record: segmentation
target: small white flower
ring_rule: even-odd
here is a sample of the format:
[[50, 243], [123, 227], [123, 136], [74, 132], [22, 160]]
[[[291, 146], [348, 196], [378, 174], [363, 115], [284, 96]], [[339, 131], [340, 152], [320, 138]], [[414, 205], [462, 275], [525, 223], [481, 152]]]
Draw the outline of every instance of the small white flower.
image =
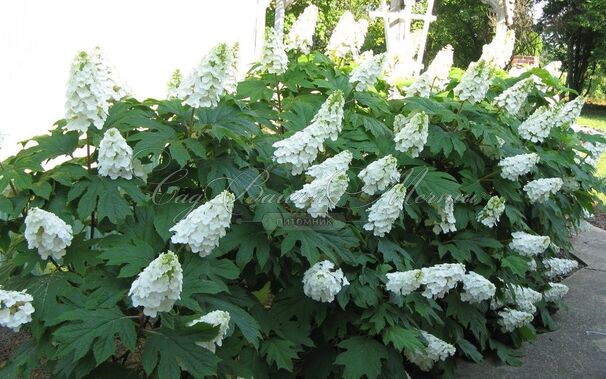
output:
[[397, 184], [382, 195], [371, 207], [369, 211], [368, 222], [363, 227], [365, 230], [372, 231], [374, 236], [382, 237], [391, 231], [393, 224], [399, 216], [403, 208], [406, 194], [406, 187], [402, 184]]
[[343, 195], [347, 189], [348, 183], [348, 178], [346, 172], [325, 176], [315, 179], [310, 183], [305, 184], [303, 188], [291, 194], [289, 198], [298, 209], [306, 209], [308, 213], [314, 218], [327, 216], [327, 212], [335, 208], [339, 200]]
[[441, 50], [440, 50], [426, 71], [418, 77], [414, 83], [406, 89], [407, 95], [410, 96], [428, 97], [433, 93], [438, 93], [444, 90], [449, 82], [449, 76], [450, 70], [453, 64], [453, 50], [452, 46], [448, 45]]
[[416, 269], [402, 272], [395, 272], [386, 274], [387, 279], [386, 288], [389, 291], [397, 295], [405, 296], [409, 294], [418, 289], [421, 285], [422, 270]]
[[545, 275], [551, 279], [560, 276], [566, 276], [571, 272], [578, 267], [578, 263], [576, 260], [557, 258], [549, 258], [542, 261], [546, 269]]
[[312, 166], [306, 170], [306, 175], [316, 179], [321, 177], [330, 176], [347, 171], [348, 168], [353, 158], [352, 153], [347, 150], [345, 150], [338, 154], [333, 157], [329, 158], [318, 164]]
[[477, 221], [481, 223], [490, 228], [496, 226], [499, 221], [501, 216], [505, 209], [505, 199], [501, 197], [497, 196], [492, 196], [489, 200], [484, 208], [478, 213], [477, 217]]
[[412, 350], [406, 349], [404, 353], [407, 359], [419, 367], [422, 371], [430, 371], [436, 362], [446, 360], [449, 356], [453, 356], [457, 349], [452, 345], [424, 331], [420, 331], [427, 343], [427, 347], [422, 350]]
[[309, 4], [299, 16], [292, 26], [287, 37], [287, 49], [290, 50], [296, 49], [306, 54], [308, 54], [313, 43], [313, 36], [315, 31], [318, 15], [318, 8], [313, 4]]
[[194, 210], [170, 229], [174, 234], [170, 240], [174, 243], [180, 243], [189, 245], [193, 253], [197, 253], [202, 257], [208, 256], [219, 244], [220, 239], [226, 235], [226, 229], [230, 227], [235, 198], [233, 194], [226, 190], [221, 193], [211, 200], [200, 206]]
[[463, 287], [464, 291], [461, 295], [461, 300], [470, 303], [479, 303], [485, 300], [491, 299], [495, 295], [496, 289], [495, 285], [483, 276], [474, 272], [468, 272], [463, 279]]
[[147, 316], [156, 317], [158, 312], [167, 312], [171, 310], [175, 302], [180, 299], [183, 279], [182, 269], [177, 257], [173, 252], [169, 251], [167, 253], [163, 253], [149, 264], [138, 276], [136, 280], [132, 283], [129, 293], [131, 297], [134, 307], [143, 306], [143, 313]]
[[54, 214], [38, 208], [31, 208], [25, 219], [25, 238], [28, 242], [29, 249], [37, 249], [41, 258], [45, 260], [51, 257], [55, 259], [60, 259], [65, 255], [67, 247], [71, 245], [72, 237], [72, 227]]
[[526, 101], [534, 86], [534, 80], [531, 78], [527, 78], [518, 82], [498, 96], [496, 97], [494, 101], [497, 106], [503, 109], [512, 116], [516, 116]]
[[16, 332], [20, 330], [21, 325], [31, 322], [32, 318], [31, 316], [35, 310], [32, 304], [33, 297], [24, 290], [22, 291], [8, 291], [0, 289], [0, 326], [11, 329]]
[[518, 131], [521, 138], [536, 143], [541, 143], [548, 137], [554, 125], [554, 119], [557, 109], [551, 109], [544, 106], [538, 108], [519, 126]]
[[386, 54], [378, 54], [366, 60], [353, 70], [350, 77], [349, 82], [353, 84], [356, 83], [355, 89], [358, 91], [364, 91], [375, 85], [383, 70], [386, 60]]
[[[588, 154], [580, 151], [575, 151], [576, 155], [575, 159], [575, 163], [579, 165], [583, 162], [592, 166], [595, 168], [597, 165], [602, 155], [606, 150], [606, 144], [602, 143], [586, 143], [582, 145], [587, 151], [588, 149]], [[565, 179], [565, 184], [570, 192], [578, 190], [579, 185], [577, 181], [569, 177], [568, 184]]]
[[433, 224], [433, 230], [435, 234], [443, 233], [456, 232], [456, 219], [454, 215], [454, 201], [452, 196], [448, 195], [445, 199], [443, 207], [436, 207], [437, 210], [440, 217], [440, 222], [433, 222], [426, 219], [426, 225], [430, 225]]
[[369, 23], [365, 20], [355, 21], [355, 19], [351, 12], [347, 11], [346, 10], [340, 18], [331, 36], [326, 49], [327, 55], [331, 57], [334, 61], [348, 57], [356, 58], [364, 42]]
[[561, 300], [569, 291], [569, 287], [563, 284], [550, 282], [549, 284], [550, 288], [543, 292], [543, 296], [544, 300], [550, 302], [556, 302]]
[[558, 106], [558, 111], [555, 115], [555, 119], [554, 123], [554, 127], [567, 126], [575, 122], [580, 115], [584, 104], [584, 98], [580, 96], [573, 100], [559, 107]]
[[541, 179], [534, 180], [526, 184], [523, 188], [527, 195], [531, 203], [541, 203], [547, 201], [551, 195], [557, 193], [562, 187], [564, 181], [560, 178], [543, 178]]
[[537, 263], [535, 259], [531, 259], [528, 263], [528, 270], [532, 272], [536, 271], [537, 269]]
[[551, 242], [550, 237], [546, 236], [539, 236], [530, 234], [523, 232], [513, 232], [512, 235], [512, 240], [509, 244], [509, 248], [521, 255], [529, 257], [534, 257], [538, 255], [543, 253], [549, 246]]
[[111, 128], [106, 131], [99, 145], [98, 162], [98, 173], [102, 176], [109, 177], [114, 180], [120, 177], [131, 180], [133, 171], [132, 162], [132, 157], [133, 153], [132, 149], [117, 129]]
[[230, 314], [228, 312], [220, 310], [216, 310], [211, 312], [210, 312], [199, 318], [193, 321], [188, 325], [192, 326], [201, 322], [215, 326], [219, 326], [219, 331], [216, 337], [209, 341], [202, 341], [196, 342], [197, 345], [207, 349], [214, 353], [216, 351], [216, 347], [222, 346], [222, 342], [226, 335], [229, 327], [230, 318]]
[[397, 159], [390, 154], [371, 163], [359, 173], [358, 177], [362, 180], [364, 184], [361, 190], [369, 195], [374, 195], [375, 193], [383, 191], [393, 184], [398, 182], [400, 178], [400, 174], [397, 168]]
[[122, 82], [116, 70], [100, 47], [95, 47], [91, 54], [91, 59], [96, 65], [98, 70], [101, 75], [100, 77], [106, 82], [106, 86], [109, 90], [110, 99], [117, 101], [130, 95], [130, 91], [125, 83]]
[[236, 70], [238, 49], [237, 45], [230, 46], [224, 43], [221, 43], [212, 48], [207, 55], [203, 57], [198, 66], [193, 70], [191, 74], [181, 81], [180, 85], [177, 91], [177, 97], [183, 101], [183, 103], [195, 108], [201, 108], [208, 107], [213, 108], [217, 106], [221, 97], [236, 90], [237, 74]]
[[262, 68], [270, 74], [282, 74], [287, 71], [288, 60], [281, 34], [276, 29], [272, 28], [267, 30], [264, 46], [260, 63]]
[[516, 310], [514, 309], [505, 309], [497, 313], [500, 317], [498, 322], [504, 332], [511, 332], [517, 329], [527, 325], [531, 323], [534, 318], [534, 315], [530, 313]]
[[538, 155], [534, 153], [528, 154], [522, 154], [502, 159], [498, 164], [501, 168], [501, 177], [513, 181], [517, 181], [519, 177], [528, 173], [534, 169], [538, 163], [540, 159]]
[[396, 150], [408, 153], [414, 158], [418, 157], [427, 142], [428, 134], [429, 119], [428, 115], [423, 112], [419, 112], [407, 117], [400, 115], [396, 115], [394, 121], [394, 127]]
[[481, 59], [480, 61], [471, 63], [468, 67], [461, 79], [460, 83], [454, 88], [454, 93], [460, 100], [464, 101], [466, 100], [473, 104], [481, 102], [484, 99], [492, 81], [492, 70], [491, 66]]
[[542, 294], [530, 288], [525, 287], [517, 285], [514, 285], [506, 291], [504, 300], [506, 304], [515, 305], [515, 309], [525, 312], [533, 314], [536, 312], [535, 304], [542, 300]]
[[515, 32], [509, 29], [504, 32], [500, 30], [497, 32], [490, 44], [484, 45], [482, 55], [480, 59], [493, 65], [498, 68], [505, 68], [510, 61], [513, 53], [515, 42]]
[[180, 69], [176, 69], [172, 74], [170, 79], [168, 83], [167, 84], [167, 98], [169, 99], [173, 99], [178, 98], [178, 90], [180, 86], [183, 79], [182, 76]]
[[456, 287], [459, 282], [463, 281], [465, 274], [465, 266], [461, 264], [453, 264], [445, 263], [426, 268], [422, 268], [421, 283], [426, 287], [422, 295], [428, 298], [438, 299], [444, 297], [447, 292]]
[[333, 302], [335, 297], [341, 290], [345, 286], [350, 284], [340, 268], [335, 270], [335, 266], [332, 262], [325, 260], [315, 264], [304, 273], [303, 282], [305, 295], [306, 295], [314, 300], [322, 302]]

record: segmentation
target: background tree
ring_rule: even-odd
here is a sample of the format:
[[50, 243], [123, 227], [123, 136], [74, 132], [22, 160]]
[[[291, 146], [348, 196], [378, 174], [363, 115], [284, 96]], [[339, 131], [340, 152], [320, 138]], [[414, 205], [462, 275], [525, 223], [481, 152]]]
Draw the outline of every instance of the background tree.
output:
[[514, 49], [514, 55], [539, 56], [543, 49], [543, 45], [541, 37], [539, 33], [537, 33], [533, 15], [533, 0], [516, 0], [515, 13], [513, 25], [512, 27], [516, 34], [516, 45]]

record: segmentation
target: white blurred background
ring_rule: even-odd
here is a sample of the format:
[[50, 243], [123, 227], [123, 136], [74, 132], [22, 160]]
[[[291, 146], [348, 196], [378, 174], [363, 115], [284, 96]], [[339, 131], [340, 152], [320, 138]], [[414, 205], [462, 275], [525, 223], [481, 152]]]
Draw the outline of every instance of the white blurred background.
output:
[[42, 133], [51, 128], [53, 123], [64, 116], [65, 85], [71, 61], [78, 50], [100, 46], [137, 99], [165, 97], [167, 83], [173, 71], [179, 67], [185, 76], [199, 61], [208, 49], [219, 42], [240, 42], [241, 73], [254, 58], [255, 52], [259, 47], [258, 28], [263, 29], [266, 0], [127, 0], [86, 1], [78, 0], [16, 0], [0, 2], [0, 133], [4, 138], [0, 152], [0, 160], [12, 155], [19, 149], [17, 142]]

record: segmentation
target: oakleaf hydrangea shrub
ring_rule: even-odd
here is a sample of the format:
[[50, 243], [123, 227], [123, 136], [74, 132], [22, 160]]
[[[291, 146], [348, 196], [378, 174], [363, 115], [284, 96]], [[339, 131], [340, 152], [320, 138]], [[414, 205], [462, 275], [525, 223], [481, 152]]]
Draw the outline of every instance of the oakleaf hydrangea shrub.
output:
[[539, 332], [557, 327], [550, 314], [557, 310], [568, 289], [558, 282], [579, 265], [568, 253], [571, 237], [604, 188], [594, 171], [596, 147], [606, 143], [601, 137], [575, 133], [571, 127], [583, 102], [557, 103], [556, 96], [568, 91], [544, 70], [534, 68], [513, 79], [501, 70], [503, 43], [494, 43], [465, 71], [451, 67], [453, 50], [447, 46], [414, 85], [391, 87], [384, 81], [384, 55], [358, 60], [367, 25], [346, 13], [338, 24], [325, 54], [310, 49], [317, 12], [311, 7], [290, 34], [271, 29], [261, 63], [238, 83], [236, 72], [237, 46], [222, 44], [212, 49], [189, 74], [172, 76], [167, 100], [134, 100], [117, 85], [100, 54], [77, 54], [68, 88], [67, 118], [56, 123], [49, 133], [26, 142], [23, 149], [0, 166], [0, 247], [3, 258], [0, 268], [0, 325], [32, 334], [0, 371], [3, 377], [27, 377], [41, 365], [54, 379], [107, 375], [170, 379], [207, 376], [255, 378], [296, 377], [394, 378], [421, 370], [453, 375], [456, 357], [477, 361], [491, 354], [512, 365], [521, 363], [516, 348]]

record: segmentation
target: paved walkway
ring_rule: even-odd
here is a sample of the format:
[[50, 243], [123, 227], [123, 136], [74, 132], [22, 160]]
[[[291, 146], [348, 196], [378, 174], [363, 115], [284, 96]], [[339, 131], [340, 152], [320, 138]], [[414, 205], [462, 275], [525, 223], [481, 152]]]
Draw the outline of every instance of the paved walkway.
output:
[[525, 354], [523, 366], [519, 367], [506, 366], [492, 361], [486, 361], [480, 364], [473, 364], [460, 361], [457, 378], [484, 379], [567, 379], [571, 378], [600, 379], [606, 378], [606, 231], [592, 226], [589, 230], [576, 238], [574, 242], [574, 254], [588, 265], [563, 281], [571, 289], [565, 299], [568, 309], [562, 309], [554, 317], [560, 328], [556, 331], [538, 335], [533, 343], [525, 344], [522, 349]]

